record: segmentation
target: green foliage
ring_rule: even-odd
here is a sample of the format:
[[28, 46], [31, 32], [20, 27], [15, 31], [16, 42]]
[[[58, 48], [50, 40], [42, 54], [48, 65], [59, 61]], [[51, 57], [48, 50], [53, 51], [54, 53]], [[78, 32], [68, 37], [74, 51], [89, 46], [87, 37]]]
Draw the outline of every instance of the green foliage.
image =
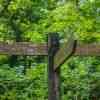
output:
[[[58, 32], [61, 38], [62, 39], [67, 40], [70, 35], [74, 34], [75, 38], [78, 40], [83, 43], [98, 42], [100, 41], [100, 1], [98, 0], [79, 0], [78, 2], [74, 2], [78, 0], [0, 0], [0, 41], [10, 43], [17, 41], [22, 41], [36, 43], [46, 42], [46, 38], [48, 33], [51, 32]], [[1, 55], [0, 58], [0, 100], [47, 100], [47, 92], [48, 94], [47, 85], [47, 71], [45, 59], [43, 59], [40, 57], [32, 57], [24, 56], [16, 57], [15, 61], [10, 59], [13, 57], [9, 56]], [[90, 97], [94, 96], [100, 99], [100, 80], [99, 82], [100, 76], [100, 57], [77, 57], [70, 59], [68, 62], [63, 65], [61, 70], [62, 72], [61, 76], [62, 84], [62, 100], [71, 100], [75, 99], [86, 100], [92, 100]], [[14, 67], [8, 66], [13, 63], [14, 63]], [[24, 70], [24, 75], [23, 73]]]
[[43, 100], [47, 98], [47, 82], [46, 77], [47, 79], [46, 75], [47, 71], [46, 66], [45, 64], [43, 64], [35, 66], [35, 68], [27, 69], [26, 75], [18, 75], [15, 70], [10, 68], [11, 67], [3, 66], [2, 67], [0, 70], [0, 91], [1, 89], [0, 94], [0, 99], [3, 100], [7, 99], [10, 100], [28, 100], [32, 99], [36, 100], [40, 100], [41, 97], [41, 100]]

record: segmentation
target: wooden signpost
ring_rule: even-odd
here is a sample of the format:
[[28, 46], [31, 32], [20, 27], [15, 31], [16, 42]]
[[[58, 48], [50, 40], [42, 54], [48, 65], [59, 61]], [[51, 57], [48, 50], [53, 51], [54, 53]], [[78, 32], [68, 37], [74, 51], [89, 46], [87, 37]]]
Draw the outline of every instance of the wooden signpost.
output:
[[49, 85], [48, 89], [49, 95], [48, 96], [48, 100], [61, 100], [61, 99], [60, 96], [61, 98], [60, 93], [60, 69], [59, 69], [55, 71], [55, 65], [54, 58], [59, 49], [59, 38], [58, 34], [54, 33], [55, 34], [49, 34], [48, 39], [48, 87]]
[[76, 41], [73, 39], [72, 38], [68, 40], [68, 42], [60, 44], [59, 41], [59, 37], [57, 33], [51, 33], [50, 35], [49, 33], [48, 39], [48, 43], [46, 44], [35, 44], [22, 42], [14, 43], [15, 44], [0, 43], [0, 54], [13, 55], [22, 55], [37, 56], [35, 55], [40, 56], [38, 55], [48, 56], [48, 91], [49, 95], [48, 96], [48, 100], [61, 100], [60, 87], [60, 67], [69, 57], [74, 56], [100, 56], [100, 44], [81, 44], [77, 41]]

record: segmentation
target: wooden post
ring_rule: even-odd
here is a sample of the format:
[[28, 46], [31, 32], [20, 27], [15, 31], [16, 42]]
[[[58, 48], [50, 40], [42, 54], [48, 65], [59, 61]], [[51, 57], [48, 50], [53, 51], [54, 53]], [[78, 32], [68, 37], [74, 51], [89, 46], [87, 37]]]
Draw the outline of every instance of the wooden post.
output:
[[48, 100], [61, 100], [60, 97], [60, 69], [57, 69], [55, 72], [54, 67], [55, 67], [54, 64], [54, 57], [57, 52], [59, 48], [59, 38], [57, 33], [50, 33], [48, 37], [48, 94], [49, 92], [48, 96]]

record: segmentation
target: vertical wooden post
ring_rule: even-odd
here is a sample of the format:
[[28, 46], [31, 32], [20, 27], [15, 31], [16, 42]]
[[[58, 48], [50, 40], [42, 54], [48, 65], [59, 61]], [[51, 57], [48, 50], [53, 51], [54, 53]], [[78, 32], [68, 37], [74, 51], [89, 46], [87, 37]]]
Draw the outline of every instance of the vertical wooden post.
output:
[[48, 91], [49, 95], [48, 96], [48, 100], [61, 100], [60, 97], [60, 69], [57, 69], [55, 72], [55, 70], [54, 66], [55, 68], [54, 63], [54, 57], [57, 52], [59, 48], [59, 37], [57, 33], [50, 33], [48, 37]]

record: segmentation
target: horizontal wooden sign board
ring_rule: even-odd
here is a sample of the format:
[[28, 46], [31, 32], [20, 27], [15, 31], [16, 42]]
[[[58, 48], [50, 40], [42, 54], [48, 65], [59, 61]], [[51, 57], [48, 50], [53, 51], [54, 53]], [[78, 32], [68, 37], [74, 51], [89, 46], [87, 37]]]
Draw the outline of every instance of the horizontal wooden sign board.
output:
[[0, 54], [14, 55], [47, 55], [47, 51], [48, 51], [47, 49], [47, 45], [43, 44], [36, 44], [21, 42], [17, 42], [19, 43], [10, 44], [4, 43], [0, 43]]
[[95, 44], [93, 43], [87, 44], [83, 44], [77, 43], [75, 50], [73, 55], [76, 56], [100, 56], [100, 44], [96, 43]]
[[[21, 42], [19, 43], [15, 43], [11, 44], [5, 43], [0, 43], [0, 54], [15, 55], [46, 55], [47, 57], [48, 53], [48, 47], [46, 43], [42, 44], [37, 44], [27, 43]], [[81, 44], [77, 43], [76, 47], [75, 47], [73, 52], [73, 56], [100, 56], [100, 44]], [[68, 43], [62, 43], [60, 49], [58, 51], [60, 52], [56, 53], [60, 55], [61, 53], [60, 59], [62, 56], [61, 52], [62, 53], [64, 53], [64, 54], [63, 56], [67, 54], [67, 52], [71, 51], [72, 47], [73, 46], [70, 46], [74, 44], [70, 44], [68, 47]]]

